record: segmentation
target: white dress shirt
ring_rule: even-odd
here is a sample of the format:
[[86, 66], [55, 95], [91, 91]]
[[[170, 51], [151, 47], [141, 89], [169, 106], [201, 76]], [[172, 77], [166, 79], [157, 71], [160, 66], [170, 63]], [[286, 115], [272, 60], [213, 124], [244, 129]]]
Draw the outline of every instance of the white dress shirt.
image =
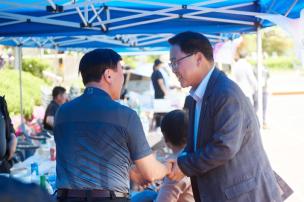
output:
[[201, 110], [202, 103], [205, 92], [209, 81], [212, 73], [214, 70], [215, 66], [213, 66], [213, 67], [203, 79], [197, 88], [193, 88], [190, 90], [190, 94], [191, 96], [196, 102], [194, 117], [194, 151], [196, 151], [197, 139], [198, 132], [199, 126], [199, 122]]

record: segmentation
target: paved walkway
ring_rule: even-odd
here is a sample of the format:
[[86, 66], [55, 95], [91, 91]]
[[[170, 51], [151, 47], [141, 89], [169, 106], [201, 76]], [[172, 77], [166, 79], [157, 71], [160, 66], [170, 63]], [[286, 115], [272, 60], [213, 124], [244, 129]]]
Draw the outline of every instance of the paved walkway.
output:
[[295, 93], [299, 92], [304, 93], [304, 70], [300, 72], [292, 71], [286, 71], [271, 73], [270, 76], [269, 83], [269, 87], [273, 94], [289, 94], [295, 92]]
[[[304, 202], [304, 94], [299, 95], [283, 95], [271, 96], [269, 102], [269, 111], [268, 115], [269, 125], [269, 129], [263, 130], [262, 134], [264, 145], [274, 170], [291, 186], [295, 193], [285, 201], [290, 202]], [[303, 91], [304, 93], [304, 76], [293, 74], [287, 75], [273, 75], [270, 85], [278, 92]]]

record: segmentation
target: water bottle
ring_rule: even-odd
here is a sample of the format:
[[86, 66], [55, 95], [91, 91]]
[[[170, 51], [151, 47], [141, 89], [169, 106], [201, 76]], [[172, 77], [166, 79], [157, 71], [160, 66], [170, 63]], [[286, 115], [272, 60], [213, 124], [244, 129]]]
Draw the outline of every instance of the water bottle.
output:
[[51, 149], [50, 147], [50, 159], [51, 161], [55, 161], [56, 159], [56, 150], [53, 146]]
[[33, 173], [38, 176], [39, 174], [39, 172], [38, 163], [35, 162], [31, 164], [31, 174], [33, 174]]
[[41, 175], [40, 178], [40, 187], [42, 187], [42, 188], [47, 190], [49, 194], [53, 194], [53, 192], [54, 192], [52, 187], [47, 180], [45, 175]]
[[41, 175], [40, 178], [40, 187], [44, 188], [45, 190], [46, 188], [46, 179], [45, 175]]
[[38, 164], [36, 163], [32, 163], [31, 166], [31, 182], [39, 185], [40, 184], [39, 171]]

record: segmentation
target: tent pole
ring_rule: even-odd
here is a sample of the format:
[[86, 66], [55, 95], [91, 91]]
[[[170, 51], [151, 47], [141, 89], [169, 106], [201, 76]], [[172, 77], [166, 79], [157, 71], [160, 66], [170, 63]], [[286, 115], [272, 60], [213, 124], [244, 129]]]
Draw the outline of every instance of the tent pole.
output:
[[43, 59], [44, 51], [44, 49], [40, 47], [39, 49], [40, 57], [41, 61]]
[[263, 119], [263, 91], [262, 93], [263, 84], [262, 73], [263, 69], [262, 64], [263, 66], [262, 46], [262, 38], [261, 27], [259, 24], [257, 27], [257, 81], [258, 87], [257, 92], [258, 90], [258, 94], [257, 98], [258, 98], [257, 114], [259, 121], [259, 122], [262, 127]]
[[21, 124], [21, 128], [23, 132], [24, 127], [24, 123], [23, 116], [24, 118], [23, 111], [23, 104], [22, 87], [22, 55], [22, 50], [21, 46], [16, 46], [15, 49], [15, 68], [19, 70], [19, 79], [20, 101], [20, 112]]

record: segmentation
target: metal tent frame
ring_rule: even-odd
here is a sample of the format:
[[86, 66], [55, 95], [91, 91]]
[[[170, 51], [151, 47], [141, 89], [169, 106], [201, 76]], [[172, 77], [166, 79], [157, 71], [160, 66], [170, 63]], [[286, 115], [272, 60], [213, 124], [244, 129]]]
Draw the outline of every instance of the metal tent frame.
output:
[[[0, 16], [8, 21], [0, 23], [0, 27], [14, 24], [33, 23], [37, 23], [60, 26], [67, 28], [94, 30], [100, 32], [109, 32], [137, 26], [183, 18], [208, 21], [220, 22], [254, 26], [254, 22], [247, 20], [241, 20], [217, 17], [206, 17], [201, 15], [213, 12], [225, 14], [245, 16], [257, 16], [259, 12], [240, 11], [236, 9], [255, 5], [254, 1], [248, 1], [245, 3], [238, 3], [226, 6], [224, 4], [219, 7], [214, 8], [206, 6], [229, 1], [225, 0], [213, 0], [190, 4], [179, 4], [159, 2], [144, 0], [146, 1], [134, 0], [121, 0], [117, 1], [109, 0], [89, 0], [78, 2], [74, 1], [68, 1], [61, 5], [55, 4], [54, 0], [48, 0], [49, 5], [45, 6], [33, 5], [24, 2], [20, 3], [8, 1], [4, 1], [0, 4], [8, 6], [0, 10]], [[36, 9], [43, 14], [37, 17], [36, 13], [26, 13], [22, 14], [15, 11], [16, 7], [23, 8], [31, 8]], [[115, 16], [117, 13], [123, 13], [123, 16]]]
[[[78, 48], [88, 48], [107, 47], [116, 48], [120, 47], [131, 48], [138, 48], [138, 50], [143, 50], [149, 47], [167, 47], [166, 41], [174, 35], [172, 34], [131, 34], [127, 35], [120, 35], [110, 36], [102, 35], [80, 36], [62, 36], [40, 37], [0, 37], [0, 42], [2, 45], [13, 46], [31, 47], [46, 48], [55, 49]], [[213, 44], [228, 39], [228, 37], [217, 35], [205, 34]]]

